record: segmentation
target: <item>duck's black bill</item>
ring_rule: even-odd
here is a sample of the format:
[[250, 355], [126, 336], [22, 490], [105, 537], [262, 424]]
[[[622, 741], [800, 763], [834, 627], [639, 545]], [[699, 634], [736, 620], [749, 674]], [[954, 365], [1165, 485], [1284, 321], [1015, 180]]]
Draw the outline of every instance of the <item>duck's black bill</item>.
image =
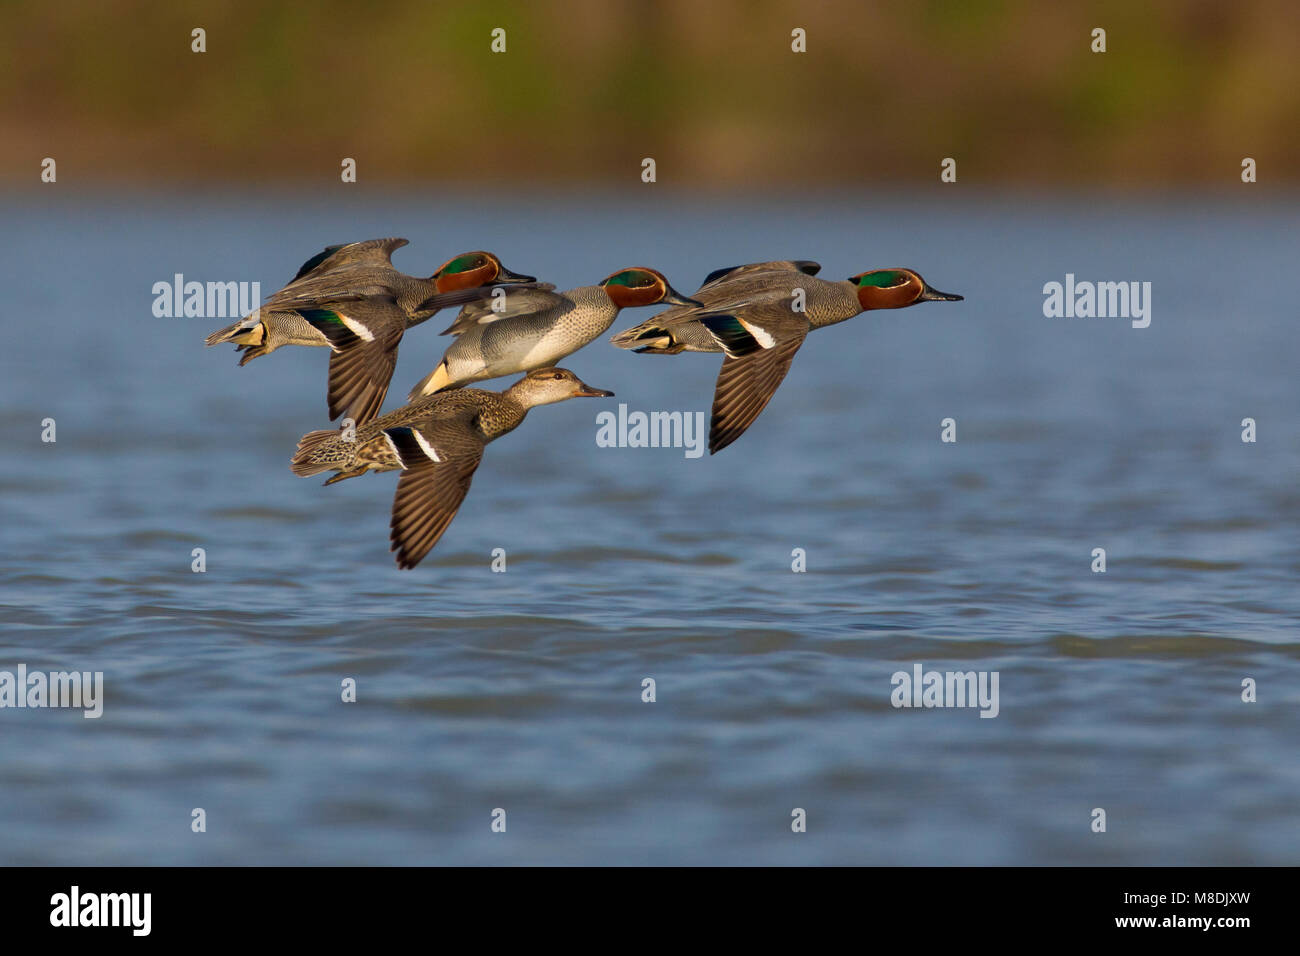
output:
[[697, 307], [703, 307], [703, 303], [697, 300], [685, 296], [668, 286], [664, 301], [670, 304]]
[[503, 267], [502, 267], [496, 280], [497, 284], [526, 283], [533, 283], [537, 281], [536, 277], [522, 274], [515, 273]]
[[611, 391], [591, 387], [584, 385], [581, 391], [577, 393], [580, 397], [614, 397], [615, 393]]
[[920, 301], [964, 301], [964, 297], [960, 295], [941, 292], [927, 286], [920, 297]]

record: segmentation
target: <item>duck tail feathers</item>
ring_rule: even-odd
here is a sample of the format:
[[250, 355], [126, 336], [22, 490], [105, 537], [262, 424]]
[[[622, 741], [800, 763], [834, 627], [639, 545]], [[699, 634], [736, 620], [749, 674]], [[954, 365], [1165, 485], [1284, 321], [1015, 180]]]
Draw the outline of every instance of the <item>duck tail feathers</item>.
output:
[[205, 346], [210, 347], [228, 342], [241, 346], [260, 346], [265, 344], [266, 332], [265, 327], [261, 321], [250, 316], [210, 334], [205, 338]]
[[331, 470], [340, 470], [352, 462], [354, 443], [343, 439], [339, 430], [317, 430], [308, 433], [301, 438], [291, 462], [291, 469], [294, 474], [301, 477], [307, 477]]
[[672, 330], [656, 324], [646, 323], [617, 334], [610, 339], [611, 343], [620, 348], [632, 350], [638, 353], [661, 354], [678, 354], [686, 348], [685, 344], [678, 341]]

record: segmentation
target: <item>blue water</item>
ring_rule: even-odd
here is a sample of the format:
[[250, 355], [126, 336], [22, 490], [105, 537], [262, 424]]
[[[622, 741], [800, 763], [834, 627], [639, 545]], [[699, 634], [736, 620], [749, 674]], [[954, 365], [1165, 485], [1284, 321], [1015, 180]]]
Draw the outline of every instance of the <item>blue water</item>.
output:
[[[707, 201], [668, 191], [544, 198], [377, 194], [80, 194], [62, 187], [4, 199], [6, 292], [0, 514], [0, 669], [104, 671], [104, 712], [0, 709], [0, 862], [11, 864], [497, 864], [501, 863], [1292, 864], [1300, 857], [1300, 515], [1295, 206], [1184, 196], [1161, 201], [849, 195]], [[393, 474], [326, 487], [291, 475], [287, 461], [301, 433], [326, 426], [323, 350], [287, 349], [239, 369], [231, 347], [203, 349], [219, 319], [154, 318], [152, 284], [173, 278], [260, 281], [269, 294], [324, 244], [385, 235], [409, 236], [396, 265], [423, 275], [459, 251], [481, 248], [563, 287], [593, 283], [624, 265], [655, 265], [687, 294], [715, 267], [773, 257], [815, 257], [829, 278], [903, 264], [967, 301], [864, 316], [810, 337], [773, 402], [746, 436], [717, 456], [687, 459], [681, 449], [597, 448], [595, 414], [604, 409], [708, 411], [717, 356], [638, 356], [597, 341], [564, 364], [618, 398], [548, 406], [488, 450], [465, 505], [438, 547], [415, 572], [398, 572], [387, 549]], [[1044, 318], [1042, 285], [1065, 278], [1152, 282], [1152, 322]], [[891, 673], [925, 669], [997, 671], [1001, 712], [891, 707]], [[404, 342], [389, 407], [441, 356], [440, 315]], [[940, 442], [940, 420], [957, 420], [957, 443]], [[807, 810], [807, 833], [790, 832], [794, 807]], [[490, 571], [492, 549], [506, 549], [508, 572]], [[42, 419], [57, 420], [57, 442], [41, 442]], [[806, 549], [807, 573], [791, 573], [793, 549]], [[1107, 572], [1090, 571], [1095, 547], [1107, 549]], [[1258, 442], [1240, 441], [1245, 417], [1256, 419]], [[1257, 703], [1242, 702], [1242, 679], [1257, 681]], [[207, 832], [191, 832], [192, 809], [206, 810]], [[191, 572], [192, 549], [206, 550], [206, 573]], [[1093, 808], [1106, 810], [1107, 832], [1091, 832]], [[644, 677], [655, 678], [657, 702], [641, 702]], [[357, 680], [357, 703], [339, 699], [347, 677]], [[506, 810], [506, 833], [491, 832], [493, 809]]]

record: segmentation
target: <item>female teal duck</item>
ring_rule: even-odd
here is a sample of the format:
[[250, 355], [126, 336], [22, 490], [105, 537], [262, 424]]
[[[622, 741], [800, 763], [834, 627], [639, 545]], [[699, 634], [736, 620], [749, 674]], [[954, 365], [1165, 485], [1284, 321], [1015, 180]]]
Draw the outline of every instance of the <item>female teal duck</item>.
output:
[[716, 384], [709, 441], [711, 455], [735, 441], [758, 417], [787, 373], [794, 356], [810, 331], [842, 322], [865, 311], [908, 307], [924, 301], [962, 301], [962, 296], [935, 291], [915, 271], [899, 268], [865, 272], [839, 283], [816, 278], [820, 265], [808, 260], [756, 263], [712, 272], [695, 296], [700, 306], [670, 309], [635, 327], [616, 334], [611, 340], [617, 347], [655, 354], [675, 354], [685, 351], [723, 352], [725, 356]]
[[345, 413], [360, 423], [373, 418], [381, 409], [395, 364], [398, 346], [405, 332], [445, 308], [483, 299], [498, 284], [536, 284], [535, 278], [510, 272], [493, 253], [478, 251], [455, 256], [426, 279], [407, 275], [392, 268], [391, 252], [409, 243], [403, 238], [390, 238], [332, 246], [303, 264], [292, 281], [269, 298], [256, 313], [207, 337], [206, 345], [234, 342], [244, 354], [240, 366], [285, 345], [331, 347], [328, 400], [331, 420]]
[[395, 495], [390, 526], [390, 542], [400, 569], [413, 568], [427, 555], [450, 524], [467, 493], [486, 444], [517, 428], [531, 408], [577, 397], [613, 397], [613, 392], [588, 386], [567, 369], [545, 368], [532, 371], [503, 392], [461, 388], [433, 395], [356, 428], [354, 437], [346, 437], [343, 430], [314, 431], [302, 437], [290, 467], [296, 475], [308, 476], [331, 470], [337, 472], [326, 484], [374, 471], [402, 470]]
[[650, 268], [634, 267], [615, 272], [599, 284], [558, 292], [540, 288], [514, 290], [494, 303], [485, 301], [465, 306], [454, 323], [443, 333], [457, 336], [436, 367], [407, 395], [410, 400], [465, 384], [552, 365], [597, 338], [611, 326], [621, 309], [665, 303], [694, 307], [701, 304], [676, 292], [661, 273]]

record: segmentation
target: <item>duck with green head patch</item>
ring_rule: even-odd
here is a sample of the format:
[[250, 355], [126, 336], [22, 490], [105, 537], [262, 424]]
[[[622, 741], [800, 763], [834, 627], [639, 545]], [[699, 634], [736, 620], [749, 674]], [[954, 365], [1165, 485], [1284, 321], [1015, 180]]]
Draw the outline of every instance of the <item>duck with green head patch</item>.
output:
[[594, 340], [610, 327], [621, 309], [665, 303], [694, 307], [699, 303], [676, 292], [660, 272], [642, 266], [617, 271], [598, 284], [557, 292], [547, 289], [520, 289], [495, 302], [487, 300], [465, 306], [454, 323], [444, 333], [457, 337], [434, 369], [408, 394], [410, 399], [479, 381], [552, 365]]
[[455, 256], [426, 279], [399, 273], [391, 264], [391, 252], [407, 244], [406, 239], [392, 238], [332, 246], [305, 262], [289, 285], [273, 294], [256, 313], [207, 337], [208, 346], [232, 341], [243, 354], [240, 365], [287, 345], [331, 348], [328, 399], [331, 420], [345, 414], [360, 423], [375, 417], [382, 405], [396, 360], [397, 348], [406, 330], [426, 320], [441, 309], [484, 299], [497, 286], [510, 284], [549, 289], [531, 277], [510, 272], [493, 253], [478, 251]]
[[793, 357], [810, 331], [842, 322], [866, 311], [903, 308], [927, 301], [962, 301], [962, 296], [939, 292], [930, 287], [917, 272], [902, 268], [868, 271], [839, 282], [815, 278], [821, 266], [809, 260], [783, 260], [736, 267], [711, 273], [695, 296], [700, 306], [672, 308], [612, 337], [613, 345], [643, 353], [671, 355], [686, 351], [723, 352], [725, 356], [715, 389], [709, 445], [711, 455], [734, 441], [757, 419], [789, 370]]

